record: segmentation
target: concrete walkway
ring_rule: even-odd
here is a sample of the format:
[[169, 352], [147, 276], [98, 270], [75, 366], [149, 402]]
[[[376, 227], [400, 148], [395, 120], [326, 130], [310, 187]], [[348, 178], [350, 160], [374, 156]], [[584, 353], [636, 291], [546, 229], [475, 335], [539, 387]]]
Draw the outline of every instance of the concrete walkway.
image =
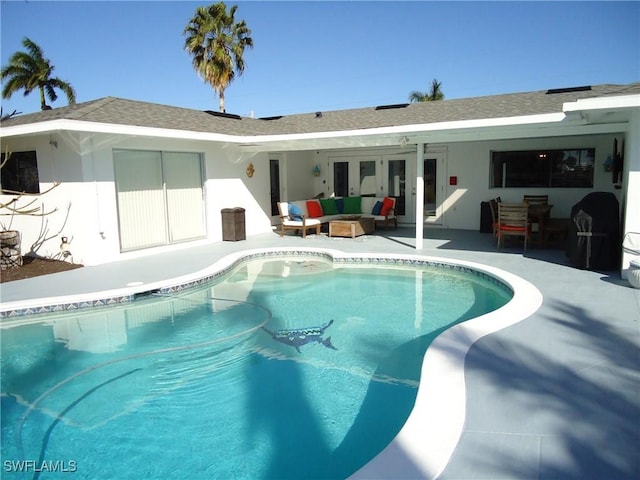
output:
[[524, 256], [520, 247], [497, 251], [490, 235], [467, 231], [427, 229], [423, 250], [414, 250], [413, 229], [400, 229], [354, 239], [309, 236], [305, 239], [290, 235], [262, 234], [237, 242], [222, 242], [67, 272], [2, 284], [0, 294], [4, 308], [14, 302], [27, 302], [49, 297], [125, 289], [134, 281], [140, 288], [203, 269], [227, 255], [246, 249], [277, 247], [328, 248], [351, 253], [395, 253], [444, 257], [486, 264], [511, 272], [534, 284], [543, 293], [544, 303], [535, 314], [518, 324], [479, 340], [468, 353], [465, 365], [467, 395], [466, 418], [461, 438], [440, 479], [640, 479], [640, 290], [634, 289], [615, 272], [584, 271], [569, 267], [562, 251], [529, 249]]

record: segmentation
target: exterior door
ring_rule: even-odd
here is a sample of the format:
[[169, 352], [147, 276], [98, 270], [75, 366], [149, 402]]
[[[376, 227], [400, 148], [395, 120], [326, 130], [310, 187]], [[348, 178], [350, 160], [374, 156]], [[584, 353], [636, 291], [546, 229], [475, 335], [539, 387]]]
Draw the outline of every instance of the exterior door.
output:
[[205, 223], [201, 155], [197, 153], [120, 150], [113, 150], [115, 181], [121, 251], [128, 251], [206, 237]]
[[415, 219], [415, 209], [411, 203], [414, 197], [408, 195], [407, 188], [407, 179], [410, 173], [407, 169], [409, 163], [405, 157], [400, 158], [388, 158], [383, 161], [383, 171], [385, 195], [395, 198], [396, 202], [396, 213], [399, 222], [412, 223]]
[[333, 175], [333, 193], [336, 197], [359, 196], [375, 196], [379, 194], [378, 189], [380, 182], [380, 178], [378, 170], [379, 157], [371, 156], [353, 156], [351, 157], [330, 157], [330, 163]]
[[442, 150], [429, 151], [429, 149], [424, 156], [424, 196], [423, 200], [424, 210], [424, 223], [429, 224], [440, 225], [444, 224], [444, 211], [443, 206], [445, 194], [445, 173], [446, 151]]
[[270, 159], [270, 193], [271, 215], [275, 216], [279, 215], [278, 206], [278, 202], [280, 202], [281, 195], [280, 194], [280, 166], [279, 159]]

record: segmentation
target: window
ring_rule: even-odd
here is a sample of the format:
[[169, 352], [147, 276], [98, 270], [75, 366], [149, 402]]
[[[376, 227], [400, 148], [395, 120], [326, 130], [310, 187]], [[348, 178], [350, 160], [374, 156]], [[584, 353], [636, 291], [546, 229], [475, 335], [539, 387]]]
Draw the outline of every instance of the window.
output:
[[279, 159], [270, 159], [270, 186], [271, 208], [271, 215], [274, 216], [279, 214], [277, 203], [281, 201], [280, 200], [280, 182], [279, 163]]
[[532, 187], [556, 188], [560, 187], [593, 188], [595, 156], [595, 148], [581, 149], [543, 150], [496, 152], [491, 153], [491, 188]]
[[377, 192], [376, 171], [376, 164], [375, 160], [367, 160], [365, 161], [360, 161], [360, 181], [359, 192], [360, 196], [369, 197], [375, 197]]
[[9, 154], [9, 158], [5, 165], [5, 154], [1, 154], [2, 167], [0, 173], [0, 182], [2, 191], [32, 193], [40, 193], [36, 154], [34, 150], [24, 152], [13, 152]]

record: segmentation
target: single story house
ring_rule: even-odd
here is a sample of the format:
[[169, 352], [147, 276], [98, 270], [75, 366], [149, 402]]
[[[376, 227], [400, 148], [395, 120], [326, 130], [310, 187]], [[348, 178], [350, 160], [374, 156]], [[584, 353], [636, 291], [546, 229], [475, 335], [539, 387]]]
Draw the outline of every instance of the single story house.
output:
[[[400, 223], [415, 225], [417, 250], [430, 228], [480, 229], [480, 202], [499, 196], [505, 201], [521, 201], [524, 194], [549, 194], [553, 217], [568, 217], [572, 206], [594, 190], [614, 193], [620, 203], [622, 232], [640, 232], [640, 82], [626, 85], [602, 85], [459, 99], [251, 119], [219, 112], [194, 110], [110, 97], [6, 119], [0, 125], [2, 153], [12, 153], [2, 172], [2, 188], [30, 192], [19, 201], [49, 215], [0, 216], [0, 227], [22, 232], [22, 252], [59, 258], [62, 240], [75, 262], [91, 265], [199, 244], [223, 241], [222, 209], [243, 207], [247, 236], [270, 231], [279, 223], [276, 204], [280, 200], [301, 200], [317, 196], [394, 196]], [[626, 252], [622, 264], [623, 275], [631, 258]], [[2, 194], [2, 203], [13, 197]]]

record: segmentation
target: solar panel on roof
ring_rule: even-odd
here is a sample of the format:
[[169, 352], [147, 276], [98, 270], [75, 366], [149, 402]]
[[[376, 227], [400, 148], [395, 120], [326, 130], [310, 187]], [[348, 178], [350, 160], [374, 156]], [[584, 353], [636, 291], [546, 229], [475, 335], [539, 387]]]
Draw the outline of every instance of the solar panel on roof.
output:
[[408, 106], [410, 104], [406, 103], [403, 103], [405, 104], [396, 104], [377, 106], [376, 105], [375, 110], [379, 110], [394, 109], [404, 108]]
[[546, 94], [550, 94], [567, 93], [574, 92], [589, 91], [591, 90], [591, 86], [581, 86], [577, 87], [571, 87], [567, 88], [551, 89], [547, 90]]
[[236, 114], [232, 114], [224, 112], [214, 111], [210, 110], [206, 110], [205, 113], [207, 113], [211, 115], [221, 117], [240, 120], [241, 116]]

